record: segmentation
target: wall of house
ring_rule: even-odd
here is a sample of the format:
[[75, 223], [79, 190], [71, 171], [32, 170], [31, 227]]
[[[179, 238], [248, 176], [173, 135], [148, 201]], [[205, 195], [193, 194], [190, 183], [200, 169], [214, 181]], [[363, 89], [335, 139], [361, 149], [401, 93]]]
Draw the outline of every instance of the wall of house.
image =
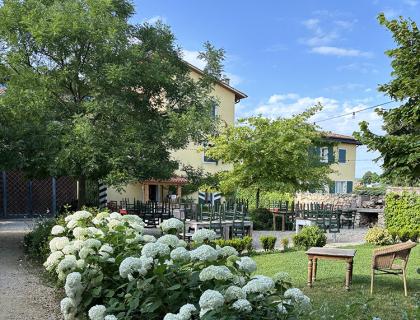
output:
[[339, 149], [346, 149], [346, 163], [335, 163], [330, 166], [335, 171], [329, 176], [331, 180], [336, 181], [351, 181], [355, 182], [355, 174], [356, 156], [356, 152], [357, 146], [353, 144], [341, 143], [334, 147], [334, 151], [335, 161], [338, 161], [338, 157]]
[[118, 202], [125, 198], [129, 198], [131, 202], [134, 199], [138, 200], [143, 201], [143, 184], [142, 184], [138, 182], [128, 183], [121, 191], [118, 191], [114, 188], [108, 188], [107, 191], [107, 201], [118, 201]]

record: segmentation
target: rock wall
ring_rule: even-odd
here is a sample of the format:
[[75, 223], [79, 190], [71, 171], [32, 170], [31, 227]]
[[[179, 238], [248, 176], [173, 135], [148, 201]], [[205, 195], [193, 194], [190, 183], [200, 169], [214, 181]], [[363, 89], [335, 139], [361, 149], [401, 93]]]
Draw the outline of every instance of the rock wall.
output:
[[387, 187], [386, 192], [387, 193], [395, 193], [400, 194], [404, 192], [416, 193], [416, 194], [420, 195], [420, 187]]
[[357, 205], [358, 195], [354, 194], [340, 194], [318, 193], [312, 193], [306, 192], [304, 193], [297, 193], [295, 196], [295, 203], [299, 202], [300, 203], [309, 203], [313, 202], [329, 204], [346, 207], [356, 207]]

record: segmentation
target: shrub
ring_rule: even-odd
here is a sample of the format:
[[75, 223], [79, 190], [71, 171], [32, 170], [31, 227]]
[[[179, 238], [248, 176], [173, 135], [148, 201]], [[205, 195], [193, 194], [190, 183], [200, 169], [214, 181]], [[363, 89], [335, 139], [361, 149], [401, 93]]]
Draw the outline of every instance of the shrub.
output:
[[49, 250], [48, 243], [51, 237], [51, 230], [56, 223], [56, 218], [41, 218], [35, 221], [34, 227], [32, 231], [25, 235], [24, 240], [24, 249], [26, 254], [31, 258], [38, 261], [45, 261], [49, 254]]
[[254, 209], [250, 211], [250, 217], [253, 222], [253, 226], [254, 230], [272, 230], [273, 228], [273, 215], [268, 209], [262, 208], [257, 208], [259, 209]]
[[214, 242], [215, 244], [220, 246], [221, 247], [230, 246], [236, 249], [240, 255], [245, 251], [249, 253], [253, 251], [252, 241], [252, 237], [247, 236], [243, 238], [235, 238], [227, 240], [221, 239], [215, 240]]
[[273, 236], [261, 236], [260, 238], [260, 242], [262, 246], [265, 251], [270, 251], [274, 250], [275, 244], [277, 240], [277, 237]]
[[369, 243], [377, 245], [388, 245], [394, 243], [394, 240], [390, 233], [386, 229], [379, 227], [374, 227], [369, 229], [365, 236], [365, 239], [367, 243]]
[[386, 228], [394, 230], [399, 230], [398, 235], [401, 238], [414, 238], [416, 234], [420, 235], [420, 196], [413, 193], [404, 192], [402, 195], [391, 193], [386, 196], [385, 201], [386, 204], [384, 213], [385, 217]]
[[305, 250], [311, 247], [322, 247], [326, 244], [327, 238], [323, 231], [317, 226], [306, 226], [297, 234], [293, 236], [294, 247]]
[[[251, 276], [256, 270], [256, 264], [250, 257], [238, 257], [235, 248], [226, 246], [221, 248], [211, 241], [217, 235], [211, 230], [202, 230], [193, 245], [194, 250], [187, 250], [185, 242], [170, 234], [166, 234], [159, 239], [143, 234], [144, 222], [137, 216], [103, 212], [93, 215], [87, 211], [79, 211], [67, 217], [50, 230], [54, 236], [49, 243], [51, 253], [44, 265], [49, 272], [56, 275], [58, 284], [64, 287], [66, 296], [61, 303], [62, 312], [65, 320], [74, 319], [86, 319], [87, 312], [90, 319], [122, 319], [126, 320], [141, 319], [165, 319], [204, 319], [208, 320], [225, 319], [297, 319], [310, 308], [310, 300], [298, 289], [288, 287], [285, 275], [275, 275], [273, 279], [265, 276]], [[172, 231], [182, 225], [173, 221], [161, 229]], [[232, 239], [247, 246], [252, 239]]]
[[282, 240], [281, 238], [281, 243], [285, 252], [286, 251], [289, 249], [289, 238], [283, 238]]
[[420, 231], [418, 230], [411, 230], [407, 228], [398, 229], [394, 228], [388, 228], [388, 231], [392, 237], [393, 237], [394, 241], [399, 240], [403, 242], [405, 242], [409, 240], [416, 242], [417, 241], [419, 236], [420, 236]]

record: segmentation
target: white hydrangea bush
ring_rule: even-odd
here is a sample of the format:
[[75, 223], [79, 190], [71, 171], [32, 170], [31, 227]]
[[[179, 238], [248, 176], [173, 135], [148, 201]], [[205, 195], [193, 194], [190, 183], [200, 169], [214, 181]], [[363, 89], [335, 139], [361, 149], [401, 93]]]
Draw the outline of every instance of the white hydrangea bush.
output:
[[66, 296], [61, 303], [61, 308], [64, 319], [88, 319], [92, 320], [141, 319], [187, 320], [194, 319], [296, 319], [297, 315], [310, 310], [310, 300], [298, 289], [291, 288], [288, 275], [284, 273], [277, 274], [273, 279], [265, 276], [256, 276], [257, 265], [251, 257], [239, 257], [237, 250], [228, 246], [216, 246], [213, 241], [216, 237], [213, 231], [204, 229], [197, 232], [189, 246], [175, 235], [183, 230], [183, 222], [174, 218], [164, 221], [160, 226], [165, 235], [157, 238], [149, 235], [144, 235], [144, 223], [138, 216], [101, 212], [94, 214], [88, 211], [79, 211], [64, 218], [61, 223], [52, 228], [50, 246], [51, 253], [44, 265], [47, 270], [56, 275], [59, 283], [63, 285]]

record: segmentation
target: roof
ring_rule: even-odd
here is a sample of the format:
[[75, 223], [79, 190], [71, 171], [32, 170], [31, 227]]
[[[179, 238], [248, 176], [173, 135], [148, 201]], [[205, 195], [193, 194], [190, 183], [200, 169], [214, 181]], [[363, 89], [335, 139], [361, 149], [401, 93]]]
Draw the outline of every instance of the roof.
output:
[[[230, 91], [235, 94], [235, 102], [239, 102], [240, 100], [248, 97], [246, 94], [234, 88], [225, 82], [221, 80], [218, 80], [218, 85]], [[202, 75], [204, 74], [204, 71], [188, 62], [184, 60], [184, 61], [187, 65], [189, 68]]]
[[327, 138], [329, 140], [336, 142], [340, 142], [350, 144], [361, 145], [363, 144], [352, 136], [339, 134], [331, 132], [323, 132], [323, 136]]
[[174, 176], [167, 180], [159, 180], [152, 179], [144, 181], [142, 181], [143, 183], [150, 184], [156, 184], [175, 185], [180, 185], [187, 184], [188, 182], [187, 178], [178, 176]]

